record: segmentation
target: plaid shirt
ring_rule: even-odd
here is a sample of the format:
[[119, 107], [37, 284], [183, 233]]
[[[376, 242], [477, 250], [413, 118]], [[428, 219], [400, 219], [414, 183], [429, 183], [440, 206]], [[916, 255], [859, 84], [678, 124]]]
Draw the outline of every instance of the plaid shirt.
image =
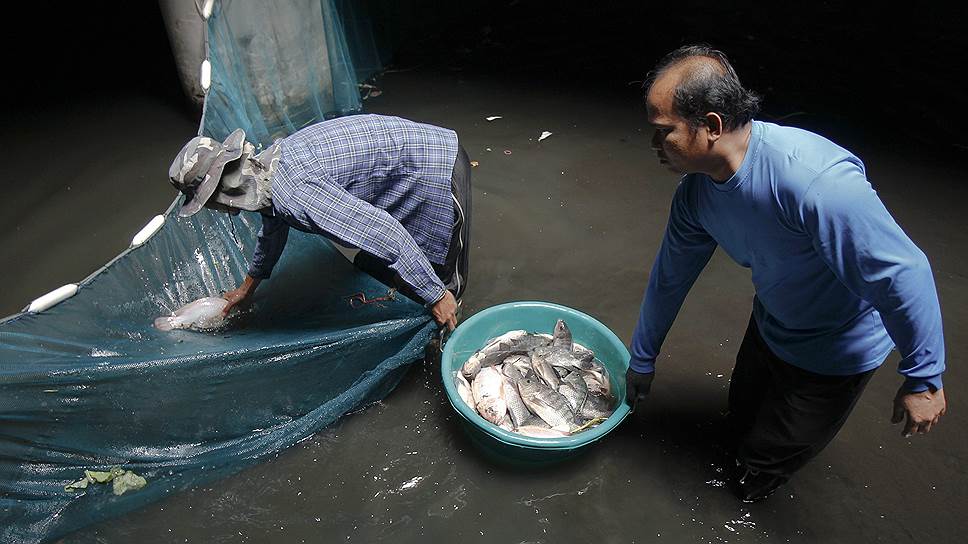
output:
[[267, 278], [282, 253], [290, 226], [306, 232], [321, 234], [345, 246], [364, 250], [385, 261], [428, 304], [441, 299], [445, 289], [430, 263], [445, 263], [454, 224], [451, 179], [458, 150], [457, 134], [450, 130], [393, 117], [374, 115], [355, 115], [322, 122], [303, 129], [280, 141], [281, 157], [272, 175], [272, 215], [263, 214], [263, 224], [248, 274], [254, 278]]

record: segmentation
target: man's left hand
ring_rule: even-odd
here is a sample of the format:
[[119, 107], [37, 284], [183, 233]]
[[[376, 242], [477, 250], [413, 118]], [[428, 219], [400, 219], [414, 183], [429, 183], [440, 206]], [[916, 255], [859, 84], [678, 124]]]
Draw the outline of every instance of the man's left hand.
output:
[[455, 297], [449, 290], [445, 290], [444, 296], [432, 306], [432, 313], [438, 324], [442, 326], [446, 325], [451, 331], [455, 329], [457, 324], [456, 312], [458, 307]]
[[906, 420], [902, 434], [905, 438], [915, 433], [927, 433], [937, 424], [946, 411], [946, 401], [943, 388], [933, 392], [929, 390], [918, 392], [910, 392], [901, 387], [894, 400], [893, 416], [891, 420], [892, 424], [900, 423], [906, 416]]

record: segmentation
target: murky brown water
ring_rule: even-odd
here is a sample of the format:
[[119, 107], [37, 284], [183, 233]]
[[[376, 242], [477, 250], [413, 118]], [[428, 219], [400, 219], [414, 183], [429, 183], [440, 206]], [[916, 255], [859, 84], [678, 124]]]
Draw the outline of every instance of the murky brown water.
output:
[[[968, 498], [964, 484], [968, 445], [959, 387], [968, 375], [960, 363], [965, 350], [968, 222], [962, 214], [967, 176], [955, 165], [882, 140], [844, 137], [838, 141], [864, 158], [872, 181], [894, 216], [931, 258], [944, 312], [950, 368], [946, 376], [951, 412], [930, 436], [906, 440], [887, 422], [898, 381], [895, 356], [877, 373], [838, 439], [767, 503], [740, 505], [722, 486], [710, 440], [724, 408], [730, 368], [749, 315], [752, 294], [748, 273], [718, 253], [696, 284], [666, 342], [644, 422], [629, 421], [581, 458], [542, 470], [518, 470], [494, 464], [473, 449], [443, 396], [437, 367], [416, 364], [399, 388], [382, 402], [348, 416], [329, 429], [233, 477], [73, 534], [63, 542], [421, 542], [425, 541], [500, 542], [741, 542], [954, 541], [968, 526], [959, 508]], [[677, 177], [661, 169], [650, 156], [645, 119], [633, 91], [597, 92], [409, 71], [385, 76], [383, 96], [367, 103], [368, 110], [453, 127], [478, 167], [474, 169], [475, 206], [471, 282], [465, 301], [465, 315], [503, 301], [531, 299], [554, 301], [594, 314], [626, 341], [630, 337], [653, 256], [661, 238]], [[134, 232], [168, 205], [173, 195], [164, 178], [171, 156], [196, 128], [168, 105], [134, 99], [51, 113], [2, 136], [2, 143], [30, 181], [7, 194], [0, 220], [0, 245], [9, 265], [0, 300], [1, 312], [12, 313], [43, 292], [87, 275], [123, 249]], [[74, 143], [64, 160], [51, 161], [36, 143], [65, 138]], [[96, 139], [123, 131], [143, 137], [119, 139], [107, 154], [96, 154]], [[542, 130], [554, 134], [538, 144]]]

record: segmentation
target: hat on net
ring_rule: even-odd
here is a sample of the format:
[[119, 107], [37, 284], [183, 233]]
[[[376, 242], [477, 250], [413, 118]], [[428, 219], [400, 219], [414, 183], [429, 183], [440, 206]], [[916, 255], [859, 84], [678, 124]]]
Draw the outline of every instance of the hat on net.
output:
[[187, 196], [179, 211], [179, 216], [188, 217], [198, 212], [211, 197], [216, 190], [221, 179], [223, 170], [227, 164], [242, 157], [245, 134], [242, 129], [236, 129], [222, 142], [203, 136], [195, 137], [186, 144], [176, 156], [169, 170], [169, 177], [173, 186]]

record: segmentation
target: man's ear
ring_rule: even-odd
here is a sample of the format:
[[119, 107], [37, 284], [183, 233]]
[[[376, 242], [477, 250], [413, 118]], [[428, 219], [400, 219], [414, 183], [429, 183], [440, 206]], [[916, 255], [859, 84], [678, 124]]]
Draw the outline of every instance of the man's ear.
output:
[[722, 136], [724, 129], [724, 125], [722, 117], [718, 114], [714, 112], [710, 112], [705, 115], [704, 123], [706, 127], [708, 136], [710, 143], [717, 141]]

